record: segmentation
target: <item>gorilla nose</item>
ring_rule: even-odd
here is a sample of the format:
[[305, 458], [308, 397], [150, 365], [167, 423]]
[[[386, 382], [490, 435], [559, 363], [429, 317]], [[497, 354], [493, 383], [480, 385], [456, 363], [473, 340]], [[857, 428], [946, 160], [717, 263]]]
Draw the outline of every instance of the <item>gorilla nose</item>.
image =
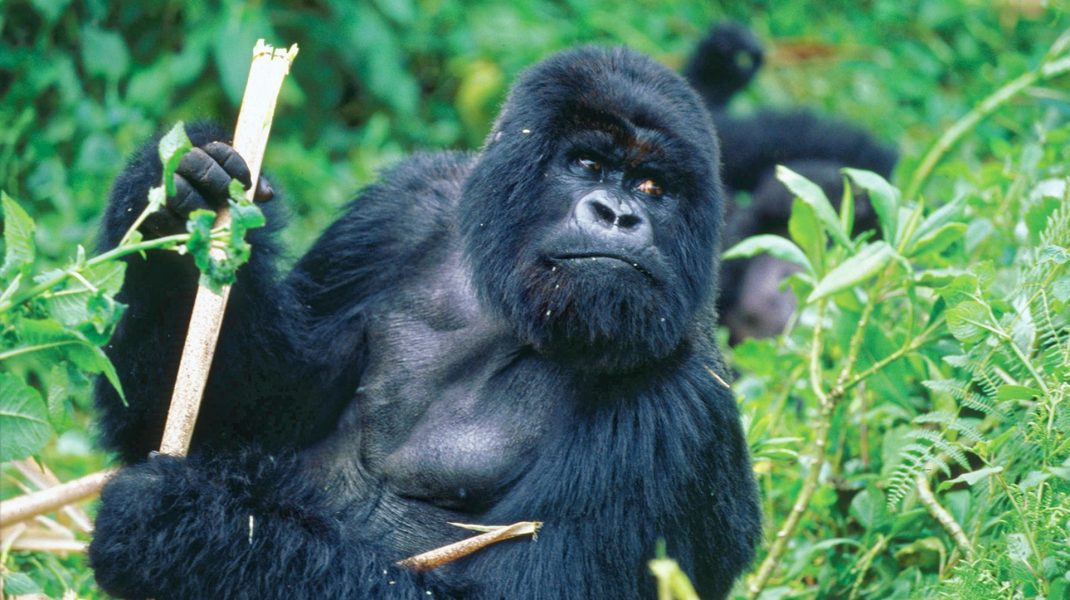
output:
[[641, 207], [628, 200], [623, 200], [607, 192], [600, 190], [591, 193], [584, 197], [577, 203], [575, 214], [577, 223], [584, 232], [603, 239], [627, 240], [630, 245], [647, 245], [653, 242], [652, 229], [648, 219]]

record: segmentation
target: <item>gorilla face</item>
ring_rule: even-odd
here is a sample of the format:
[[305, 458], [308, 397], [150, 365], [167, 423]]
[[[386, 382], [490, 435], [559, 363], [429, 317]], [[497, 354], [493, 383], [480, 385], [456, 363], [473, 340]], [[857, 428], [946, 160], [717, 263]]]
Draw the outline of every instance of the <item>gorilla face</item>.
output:
[[466, 185], [460, 209], [465, 248], [480, 297], [510, 323], [518, 335], [544, 353], [576, 361], [596, 370], [625, 370], [670, 354], [711, 296], [721, 210], [721, 187], [717, 172], [716, 143], [709, 120], [696, 95], [682, 79], [650, 59], [623, 49], [586, 48], [550, 59], [526, 74], [514, 89]]

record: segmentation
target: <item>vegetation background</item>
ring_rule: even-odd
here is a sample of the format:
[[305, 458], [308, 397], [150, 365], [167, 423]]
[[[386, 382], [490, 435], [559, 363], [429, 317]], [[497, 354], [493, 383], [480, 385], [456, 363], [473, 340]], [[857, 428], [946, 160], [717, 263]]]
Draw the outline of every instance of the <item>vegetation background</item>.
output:
[[[586, 42], [627, 44], [678, 69], [710, 24], [730, 18], [745, 23], [767, 43], [768, 64], [733, 109], [806, 106], [860, 124], [900, 149], [902, 158], [893, 181], [905, 194], [860, 175], [853, 180], [884, 201], [884, 242], [874, 242], [823, 212], [822, 199], [799, 188], [792, 233], [809, 269], [791, 281], [802, 309], [791, 330], [780, 338], [745, 343], [728, 354], [762, 486], [768, 541], [737, 595], [767, 598], [1070, 598], [1070, 266], [1070, 92], [1067, 6], [1060, 0], [921, 0], [700, 2], [679, 0], [519, 0], [509, 3], [455, 0], [112, 2], [101, 0], [0, 0], [0, 188], [15, 200], [5, 200], [5, 262], [0, 281], [0, 498], [35, 487], [14, 461], [31, 454], [63, 481], [103, 468], [110, 460], [94, 447], [91, 376], [109, 371], [92, 349], [105, 341], [121, 309], [111, 301], [117, 279], [84, 269], [78, 245], [91, 249], [111, 181], [137, 144], [178, 120], [234, 120], [255, 39], [300, 44], [301, 54], [283, 92], [265, 165], [295, 215], [284, 236], [296, 258], [350, 198], [383, 167], [418, 149], [478, 147], [510, 83], [521, 69], [556, 50]], [[85, 541], [77, 519], [61, 514], [28, 530], [4, 530], [0, 559], [5, 594], [100, 598], [81, 552], [31, 551], [50, 539]], [[30, 281], [57, 268], [79, 271], [55, 286], [29, 295]], [[961, 133], [938, 151], [932, 172], [922, 157], [946, 133]], [[46, 333], [70, 346], [65, 351], [37, 351]]]

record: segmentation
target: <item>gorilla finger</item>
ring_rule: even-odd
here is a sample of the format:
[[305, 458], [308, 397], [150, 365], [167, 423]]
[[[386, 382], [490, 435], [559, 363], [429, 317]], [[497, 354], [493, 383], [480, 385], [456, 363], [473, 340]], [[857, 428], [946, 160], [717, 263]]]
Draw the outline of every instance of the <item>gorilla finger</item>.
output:
[[250, 170], [244, 159], [239, 155], [235, 149], [231, 146], [222, 142], [214, 141], [204, 146], [203, 150], [210, 156], [232, 177], [240, 181], [244, 188], [248, 189], [251, 184], [251, 177]]
[[256, 190], [254, 194], [253, 200], [258, 203], [262, 202], [266, 202], [272, 199], [274, 195], [274, 191], [270, 183], [265, 177], [261, 176], [258, 180]]
[[167, 199], [167, 208], [182, 220], [186, 220], [191, 212], [198, 209], [212, 209], [211, 205], [191, 183], [183, 176], [176, 173], [174, 177], [176, 192], [174, 196]]
[[175, 173], [180, 175], [201, 192], [205, 199], [214, 205], [224, 204], [229, 195], [229, 184], [233, 177], [211, 156], [200, 148], [194, 148], [183, 157]]

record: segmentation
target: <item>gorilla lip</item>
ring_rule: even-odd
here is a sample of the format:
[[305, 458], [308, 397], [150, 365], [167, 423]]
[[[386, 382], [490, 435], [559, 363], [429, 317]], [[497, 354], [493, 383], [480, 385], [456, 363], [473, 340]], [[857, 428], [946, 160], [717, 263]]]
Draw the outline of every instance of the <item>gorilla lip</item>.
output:
[[653, 274], [646, 269], [639, 261], [623, 255], [618, 254], [595, 252], [585, 252], [581, 253], [572, 253], [556, 255], [550, 258], [555, 261], [570, 261], [586, 259], [609, 259], [624, 263], [631, 267], [649, 279], [655, 281]]

